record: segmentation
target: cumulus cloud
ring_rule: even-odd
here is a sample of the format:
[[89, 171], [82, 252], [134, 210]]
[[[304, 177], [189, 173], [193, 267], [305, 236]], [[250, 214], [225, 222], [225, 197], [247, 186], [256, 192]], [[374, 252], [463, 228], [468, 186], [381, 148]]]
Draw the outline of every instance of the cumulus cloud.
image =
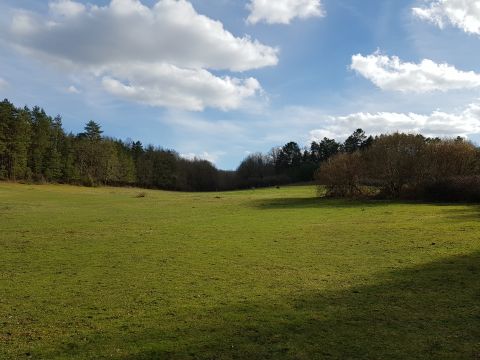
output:
[[214, 75], [213, 71], [240, 72], [276, 65], [278, 61], [277, 49], [265, 45], [247, 36], [237, 37], [225, 30], [222, 23], [197, 13], [191, 3], [185, 0], [160, 0], [151, 7], [145, 6], [138, 0], [112, 0], [107, 6], [85, 5], [72, 0], [57, 0], [49, 3], [50, 12], [47, 18], [20, 10], [16, 13], [4, 38], [31, 55], [59, 63], [72, 69], [85, 71], [98, 77], [107, 91], [124, 98], [155, 106], [178, 107], [189, 110], [203, 110], [206, 106], [228, 110], [240, 107], [244, 99], [254, 96], [261, 88], [257, 80]]
[[322, 5], [320, 0], [251, 0], [247, 7], [250, 11], [250, 14], [246, 21], [251, 24], [255, 24], [259, 22], [264, 22], [270, 24], [289, 24], [293, 19], [297, 18], [304, 19], [312, 17], [321, 17], [325, 15]]
[[310, 132], [311, 139], [317, 141], [325, 137], [346, 138], [354, 129], [361, 128], [370, 134], [376, 134], [393, 132], [398, 131], [404, 132], [419, 133], [433, 137], [437, 136], [441, 137], [446, 136], [450, 137], [457, 136], [467, 136], [480, 133], [480, 102], [468, 105], [465, 109], [456, 113], [448, 113], [440, 111], [435, 111], [430, 114], [384, 112], [370, 113], [361, 112], [352, 114], [346, 116], [330, 117], [322, 128], [317, 129]]
[[390, 57], [377, 53], [371, 55], [365, 56], [358, 54], [352, 57], [351, 69], [352, 69], [372, 82], [381, 89], [386, 90], [405, 92], [423, 93], [434, 91], [443, 91], [463, 89], [471, 89], [480, 87], [480, 75], [472, 71], [464, 71], [458, 70], [453, 66], [446, 64], [438, 64], [426, 58], [419, 63], [402, 62], [397, 56]]
[[128, 67], [114, 67], [114, 73], [118, 77], [128, 80], [128, 85], [115, 78], [105, 76], [102, 82], [105, 89], [115, 95], [128, 99], [155, 106], [172, 107], [199, 111], [208, 106], [225, 110], [238, 108], [244, 99], [253, 96], [262, 89], [259, 83], [254, 77], [243, 80], [228, 77], [217, 77], [202, 69], [184, 69], [168, 64], [160, 64], [145, 68], [143, 64], [133, 64]]
[[439, 27], [444, 28], [446, 24], [450, 24], [468, 33], [480, 35], [480, 0], [428, 0], [430, 6], [424, 7], [416, 7], [412, 9], [414, 15], [421, 19], [426, 20], [433, 23]]

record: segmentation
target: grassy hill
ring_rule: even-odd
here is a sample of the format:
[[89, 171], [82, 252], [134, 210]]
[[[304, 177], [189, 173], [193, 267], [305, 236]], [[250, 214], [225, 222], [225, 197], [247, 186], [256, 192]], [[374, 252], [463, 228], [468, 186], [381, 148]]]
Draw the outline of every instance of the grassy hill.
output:
[[363, 359], [478, 359], [480, 355], [480, 207], [470, 205], [443, 205], [373, 202], [363, 203], [317, 199], [314, 187], [294, 187], [226, 193], [193, 194], [145, 191], [145, 197], [137, 197], [144, 190], [132, 189], [4, 184], [0, 185], [0, 359], [153, 359]]

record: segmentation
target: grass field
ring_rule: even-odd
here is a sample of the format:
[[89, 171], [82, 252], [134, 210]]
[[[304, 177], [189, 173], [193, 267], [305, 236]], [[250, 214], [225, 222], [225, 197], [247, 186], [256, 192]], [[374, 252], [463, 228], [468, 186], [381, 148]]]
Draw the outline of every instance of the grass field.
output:
[[97, 188], [0, 184], [0, 359], [9, 359], [402, 359], [480, 359], [480, 207], [471, 205], [442, 205], [375, 202], [343, 202], [316, 198], [314, 187], [294, 187], [226, 193], [192, 194], [146, 191], [146, 197], [138, 198], [139, 189]]

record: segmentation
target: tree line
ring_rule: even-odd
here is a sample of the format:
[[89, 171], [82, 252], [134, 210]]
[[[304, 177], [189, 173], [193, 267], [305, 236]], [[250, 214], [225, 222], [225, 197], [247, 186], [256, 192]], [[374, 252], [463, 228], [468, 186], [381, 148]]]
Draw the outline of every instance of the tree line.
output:
[[229, 174], [219, 171], [208, 161], [183, 159], [174, 151], [149, 145], [145, 147], [139, 142], [123, 141], [104, 136], [99, 124], [93, 121], [87, 123], [83, 132], [78, 134], [67, 133], [62, 126], [61, 116], [52, 117], [47, 115], [44, 110], [38, 107], [28, 108], [17, 108], [7, 99], [0, 103], [0, 180], [67, 183], [91, 186], [102, 185], [134, 185], [143, 187], [190, 191], [215, 190], [220, 183], [222, 177], [228, 178]]
[[6, 99], [0, 105], [0, 180], [65, 183], [93, 186], [100, 185], [129, 186], [184, 191], [217, 191], [281, 185], [315, 180], [327, 189], [327, 195], [345, 197], [364, 196], [368, 194], [391, 198], [417, 198], [455, 200], [480, 200], [480, 159], [478, 149], [471, 143], [461, 138], [451, 139], [428, 138], [421, 135], [403, 134], [399, 133], [372, 137], [359, 128], [342, 142], [327, 138], [312, 142], [309, 147], [301, 148], [296, 142], [289, 142], [283, 146], [274, 148], [266, 154], [257, 153], [247, 156], [235, 171], [218, 170], [212, 163], [201, 159], [185, 159], [173, 150], [143, 144], [138, 141], [124, 141], [104, 136], [99, 124], [90, 120], [80, 134], [67, 133], [63, 128], [61, 116], [51, 117], [40, 107], [18, 108]]
[[256, 153], [248, 156], [241, 163], [237, 170], [238, 187], [242, 188], [253, 187], [260, 187], [302, 182], [309, 182], [313, 180], [316, 171], [320, 165], [336, 155], [342, 153], [353, 153], [369, 146], [373, 140], [372, 136], [366, 136], [365, 132], [361, 129], [357, 129], [343, 142], [339, 142], [334, 139], [325, 138], [317, 142], [315, 141], [311, 142], [310, 146], [302, 149], [296, 142], [290, 142], [281, 147], [274, 148], [267, 154]]
[[175, 151], [151, 145], [144, 146], [140, 141], [124, 141], [104, 136], [99, 124], [91, 120], [85, 125], [84, 132], [78, 134], [68, 133], [63, 129], [61, 116], [51, 117], [40, 107], [27, 108], [18, 108], [6, 99], [0, 105], [0, 180], [65, 183], [93, 186], [100, 185], [138, 186], [142, 187], [186, 191], [210, 191], [269, 186], [305, 181], [312, 181], [314, 173], [320, 164], [339, 152], [351, 152], [368, 145], [372, 138], [367, 138], [361, 129], [357, 131], [343, 143], [339, 143], [332, 139], [325, 139], [318, 143], [313, 142], [309, 149], [301, 149], [297, 143], [291, 141], [282, 147], [274, 148], [267, 154], [253, 154], [244, 159], [236, 171], [222, 171], [206, 160], [198, 159], [191, 160], [183, 158]]

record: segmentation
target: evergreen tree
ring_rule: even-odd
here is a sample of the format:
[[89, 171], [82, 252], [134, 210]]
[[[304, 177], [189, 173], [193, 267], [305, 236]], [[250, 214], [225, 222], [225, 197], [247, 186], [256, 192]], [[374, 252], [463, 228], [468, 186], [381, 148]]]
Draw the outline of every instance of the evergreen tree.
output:
[[91, 120], [86, 125], [84, 129], [86, 131], [80, 135], [92, 141], [97, 141], [101, 140], [101, 136], [103, 132], [99, 124]]
[[8, 166], [7, 150], [9, 139], [10, 125], [16, 111], [15, 107], [6, 99], [0, 103], [0, 179], [7, 179], [9, 176], [7, 168]]
[[344, 151], [348, 153], [352, 153], [365, 147], [366, 145], [374, 139], [369, 140], [362, 129], [357, 129], [356, 131], [345, 140], [343, 147]]
[[284, 170], [290, 168], [300, 165], [302, 158], [302, 153], [297, 143], [293, 142], [290, 142], [283, 146], [278, 155], [278, 161], [277, 166], [280, 170]]
[[2, 143], [1, 147], [3, 150], [0, 159], [0, 173], [2, 177], [12, 180], [28, 179], [30, 174], [27, 166], [28, 156], [28, 151], [30, 140], [30, 132], [31, 128], [29, 120], [29, 113], [25, 110], [20, 110], [16, 109], [7, 101], [2, 104], [2, 110], [0, 116], [0, 120], [3, 124], [1, 128], [3, 133], [2, 138]]
[[333, 139], [325, 138], [320, 141], [320, 143], [312, 142], [310, 150], [312, 160], [317, 164], [325, 161], [335, 155], [340, 151], [341, 145]]
[[[52, 138], [51, 134], [52, 120], [46, 114], [44, 110], [38, 107], [34, 107], [29, 113], [30, 115], [32, 127], [28, 164], [30, 169], [31, 169], [34, 180], [45, 180], [45, 174], [48, 164], [48, 156], [51, 151], [52, 143], [51, 144]], [[25, 109], [26, 113], [29, 109]]]
[[62, 119], [58, 114], [53, 120], [51, 124], [51, 128], [50, 133], [51, 137], [50, 144], [50, 148], [47, 153], [46, 160], [45, 176], [48, 181], [57, 181], [61, 180], [64, 168], [63, 168], [61, 152], [60, 151], [61, 144], [64, 139], [65, 135], [62, 128]]
[[81, 180], [79, 165], [76, 154], [76, 137], [72, 134], [64, 136], [63, 140], [60, 145], [60, 150], [62, 158], [62, 181], [64, 182], [79, 183]]

